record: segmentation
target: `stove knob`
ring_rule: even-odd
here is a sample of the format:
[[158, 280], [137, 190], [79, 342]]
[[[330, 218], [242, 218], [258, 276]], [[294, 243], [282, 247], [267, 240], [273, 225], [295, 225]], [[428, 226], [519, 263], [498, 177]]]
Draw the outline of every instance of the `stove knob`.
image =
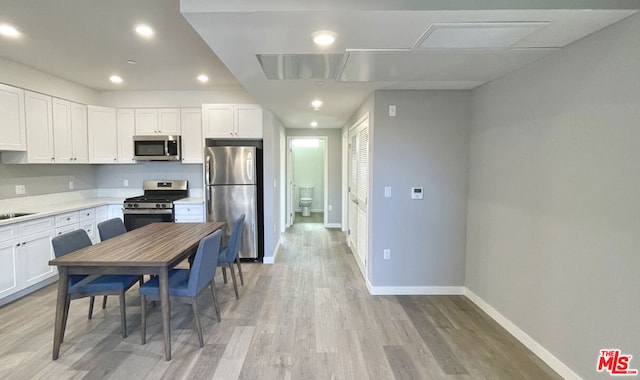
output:
[[137, 203], [133, 205], [133, 207], [138, 208], [139, 207], [139, 203], [138, 205]]
[[162, 208], [166, 208], [168, 206], [166, 204], [162, 204]]
[[155, 206], [156, 208], [160, 208], [161, 207], [160, 204], [156, 204]]

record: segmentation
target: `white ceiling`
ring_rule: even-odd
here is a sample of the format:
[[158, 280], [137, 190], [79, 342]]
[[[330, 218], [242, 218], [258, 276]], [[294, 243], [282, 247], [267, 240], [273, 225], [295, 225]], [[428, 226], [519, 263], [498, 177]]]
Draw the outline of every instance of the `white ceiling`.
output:
[[[313, 119], [326, 128], [341, 128], [371, 92], [378, 89], [470, 89], [522, 67], [575, 41], [640, 10], [639, 0], [543, 0], [515, 2], [511, 0], [429, 0], [326, 0], [316, 3], [297, 0], [182, 0], [106, 0], [0, 0], [0, 22], [10, 22], [24, 34], [17, 40], [0, 39], [0, 56], [99, 90], [206, 90], [232, 88], [240, 85], [264, 107], [272, 109], [287, 127], [307, 127]], [[330, 30], [337, 33], [337, 43], [330, 48], [320, 49], [311, 43], [310, 34], [318, 30]], [[156, 31], [156, 36], [148, 41], [133, 35], [133, 24], [147, 21]], [[276, 78], [310, 78], [306, 79], [268, 79], [258, 59], [269, 59]], [[114, 73], [121, 75], [126, 82], [116, 87], [107, 78]], [[321, 98], [325, 104], [315, 112], [308, 103], [314, 98]], [[204, 72], [211, 78], [207, 84], [200, 84], [194, 77]], [[320, 63], [319, 71], [300, 64], [309, 60]], [[327, 54], [332, 60], [316, 59], [315, 54]], [[128, 59], [136, 60], [136, 65], [127, 64]]]

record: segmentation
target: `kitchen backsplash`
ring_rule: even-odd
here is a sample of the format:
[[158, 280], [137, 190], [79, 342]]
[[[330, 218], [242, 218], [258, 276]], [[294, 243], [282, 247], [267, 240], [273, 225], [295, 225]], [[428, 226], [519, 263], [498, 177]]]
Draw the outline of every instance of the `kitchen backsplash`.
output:
[[[71, 192], [92, 189], [96, 188], [96, 169], [90, 165], [20, 165], [0, 164], [0, 200], [5, 199], [21, 198], [56, 193]], [[24, 194], [16, 194], [17, 186], [20, 189], [24, 188]]]

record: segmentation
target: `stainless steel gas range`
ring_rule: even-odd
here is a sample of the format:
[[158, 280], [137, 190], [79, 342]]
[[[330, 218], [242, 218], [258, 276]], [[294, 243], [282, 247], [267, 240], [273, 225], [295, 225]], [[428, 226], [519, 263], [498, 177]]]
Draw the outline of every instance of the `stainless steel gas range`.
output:
[[174, 222], [175, 215], [173, 202], [188, 196], [188, 181], [184, 180], [144, 180], [143, 185], [144, 195], [125, 199], [124, 204], [124, 222], [128, 231], [138, 228], [151, 223], [160, 222]]

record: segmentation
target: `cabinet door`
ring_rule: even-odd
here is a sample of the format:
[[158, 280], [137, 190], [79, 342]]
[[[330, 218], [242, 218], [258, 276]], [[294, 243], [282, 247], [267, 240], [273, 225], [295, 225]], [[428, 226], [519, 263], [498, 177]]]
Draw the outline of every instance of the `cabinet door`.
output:
[[70, 102], [71, 128], [72, 161], [74, 163], [89, 163], [88, 148], [88, 130], [87, 109], [87, 105]]
[[19, 290], [18, 268], [17, 259], [17, 252], [20, 242], [17, 240], [11, 240], [0, 242], [0, 298], [11, 294]]
[[202, 125], [202, 114], [200, 108], [186, 108], [181, 110], [182, 145], [182, 163], [203, 163], [203, 148]]
[[175, 204], [175, 223], [183, 223], [204, 222], [204, 205], [200, 203], [201, 204]]
[[234, 113], [232, 104], [202, 104], [202, 112], [204, 132], [204, 138], [234, 138]]
[[148, 109], [145, 108], [141, 109], [135, 109], [135, 135], [153, 135], [159, 133], [158, 124], [158, 114], [157, 109]]
[[27, 136], [27, 159], [28, 163], [54, 163], [54, 142], [53, 129], [52, 106], [52, 98], [48, 96], [36, 93], [25, 91], [25, 116]]
[[118, 163], [123, 163], [132, 164], [136, 162], [134, 159], [134, 152], [133, 137], [135, 133], [135, 118], [133, 109], [117, 109], [117, 133], [118, 147], [117, 151]]
[[92, 106], [88, 106], [88, 129], [89, 151], [89, 163], [117, 163], [117, 150], [118, 142], [117, 137], [116, 114], [115, 108]]
[[123, 220], [124, 220], [123, 213], [123, 205], [108, 205], [108, 219], [115, 218], [119, 218]]
[[36, 234], [29, 235], [21, 239], [21, 246], [19, 247], [20, 263], [24, 265], [25, 287], [35, 284], [58, 273], [55, 266], [49, 266], [48, 262], [54, 257], [51, 241], [53, 237], [53, 231], [47, 231]]
[[181, 114], [180, 109], [176, 108], [162, 108], [158, 110], [158, 133], [165, 135], [181, 135]]
[[52, 98], [53, 131], [54, 133], [54, 145], [55, 163], [68, 163], [72, 162], [72, 141], [71, 118], [70, 102], [62, 99]]
[[100, 241], [98, 234], [96, 230], [96, 223], [95, 219], [90, 219], [92, 220], [86, 220], [82, 221], [78, 224], [80, 229], [84, 229], [89, 237], [93, 244], [95, 244]]
[[241, 138], [263, 138], [262, 115], [262, 110], [260, 106], [252, 104], [235, 105], [235, 114], [234, 112], [236, 129], [234, 137]]
[[26, 151], [25, 113], [24, 108], [24, 90], [0, 84], [0, 150]]

